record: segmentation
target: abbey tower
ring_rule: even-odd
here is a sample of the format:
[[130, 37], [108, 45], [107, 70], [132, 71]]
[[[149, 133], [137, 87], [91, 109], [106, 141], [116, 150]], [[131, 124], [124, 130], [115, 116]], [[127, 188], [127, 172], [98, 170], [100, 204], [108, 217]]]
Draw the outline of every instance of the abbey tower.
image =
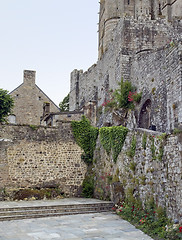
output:
[[180, 18], [182, 15], [182, 0], [100, 0], [99, 27], [99, 59], [101, 58], [103, 53], [107, 50], [109, 44], [112, 39], [112, 31], [116, 26], [120, 18], [131, 17], [137, 20], [140, 19], [149, 19], [154, 20], [158, 18], [164, 18], [171, 22], [175, 18]]

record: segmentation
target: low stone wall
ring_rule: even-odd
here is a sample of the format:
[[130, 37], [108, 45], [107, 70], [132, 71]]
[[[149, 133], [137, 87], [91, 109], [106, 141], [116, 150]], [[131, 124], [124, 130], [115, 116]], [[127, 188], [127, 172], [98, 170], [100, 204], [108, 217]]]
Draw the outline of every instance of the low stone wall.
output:
[[54, 184], [59, 186], [65, 194], [72, 196], [77, 196], [79, 193], [79, 189], [85, 176], [86, 166], [81, 160], [81, 155], [82, 151], [74, 140], [72, 133], [71, 128], [69, 123], [62, 123], [59, 128], [48, 128], [36, 126], [0, 125], [0, 188], [25, 188], [43, 186]]
[[[112, 153], [108, 155], [98, 139], [95, 155], [94, 163], [95, 181], [95, 196], [103, 199], [109, 197], [116, 202], [125, 197], [130, 195], [142, 200], [143, 203], [153, 198], [158, 206], [166, 208], [168, 216], [174, 219], [176, 218], [182, 221], [182, 187], [181, 183], [182, 169], [182, 134], [165, 136], [158, 132], [154, 132], [149, 130], [136, 129], [138, 130], [128, 132], [122, 151], [119, 155], [116, 163], [113, 162]], [[133, 158], [130, 153], [133, 135], [136, 139], [136, 148]]]

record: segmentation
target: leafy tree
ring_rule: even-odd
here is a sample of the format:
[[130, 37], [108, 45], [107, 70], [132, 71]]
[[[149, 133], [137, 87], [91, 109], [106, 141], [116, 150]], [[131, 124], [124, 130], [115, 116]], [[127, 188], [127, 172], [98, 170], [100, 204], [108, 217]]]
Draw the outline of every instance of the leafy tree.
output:
[[64, 101], [61, 101], [59, 105], [61, 112], [68, 111], [69, 111], [69, 94], [62, 100]]
[[6, 121], [6, 118], [11, 111], [13, 107], [14, 103], [12, 97], [9, 95], [7, 90], [0, 89], [0, 122], [2, 122]]

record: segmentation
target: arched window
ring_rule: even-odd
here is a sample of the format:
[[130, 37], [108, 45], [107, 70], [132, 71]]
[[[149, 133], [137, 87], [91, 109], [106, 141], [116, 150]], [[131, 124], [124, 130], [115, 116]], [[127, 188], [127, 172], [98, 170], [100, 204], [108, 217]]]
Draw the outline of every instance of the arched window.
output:
[[139, 128], [142, 128], [149, 129], [149, 128], [151, 125], [151, 100], [149, 99], [147, 100], [146, 100], [141, 109], [139, 117]]

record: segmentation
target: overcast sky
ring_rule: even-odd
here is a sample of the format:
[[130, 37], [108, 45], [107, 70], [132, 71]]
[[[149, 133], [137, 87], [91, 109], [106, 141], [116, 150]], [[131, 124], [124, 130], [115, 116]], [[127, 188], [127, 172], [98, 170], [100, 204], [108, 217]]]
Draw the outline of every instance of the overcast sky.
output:
[[23, 70], [36, 70], [36, 84], [57, 104], [68, 94], [70, 83], [70, 74], [73, 69], [82, 69], [85, 71], [92, 65], [97, 62], [98, 50], [97, 52], [98, 32], [98, 17], [99, 5], [98, 0], [22, 0], [0, 0], [0, 88], [6, 89], [10, 92], [23, 82]]

